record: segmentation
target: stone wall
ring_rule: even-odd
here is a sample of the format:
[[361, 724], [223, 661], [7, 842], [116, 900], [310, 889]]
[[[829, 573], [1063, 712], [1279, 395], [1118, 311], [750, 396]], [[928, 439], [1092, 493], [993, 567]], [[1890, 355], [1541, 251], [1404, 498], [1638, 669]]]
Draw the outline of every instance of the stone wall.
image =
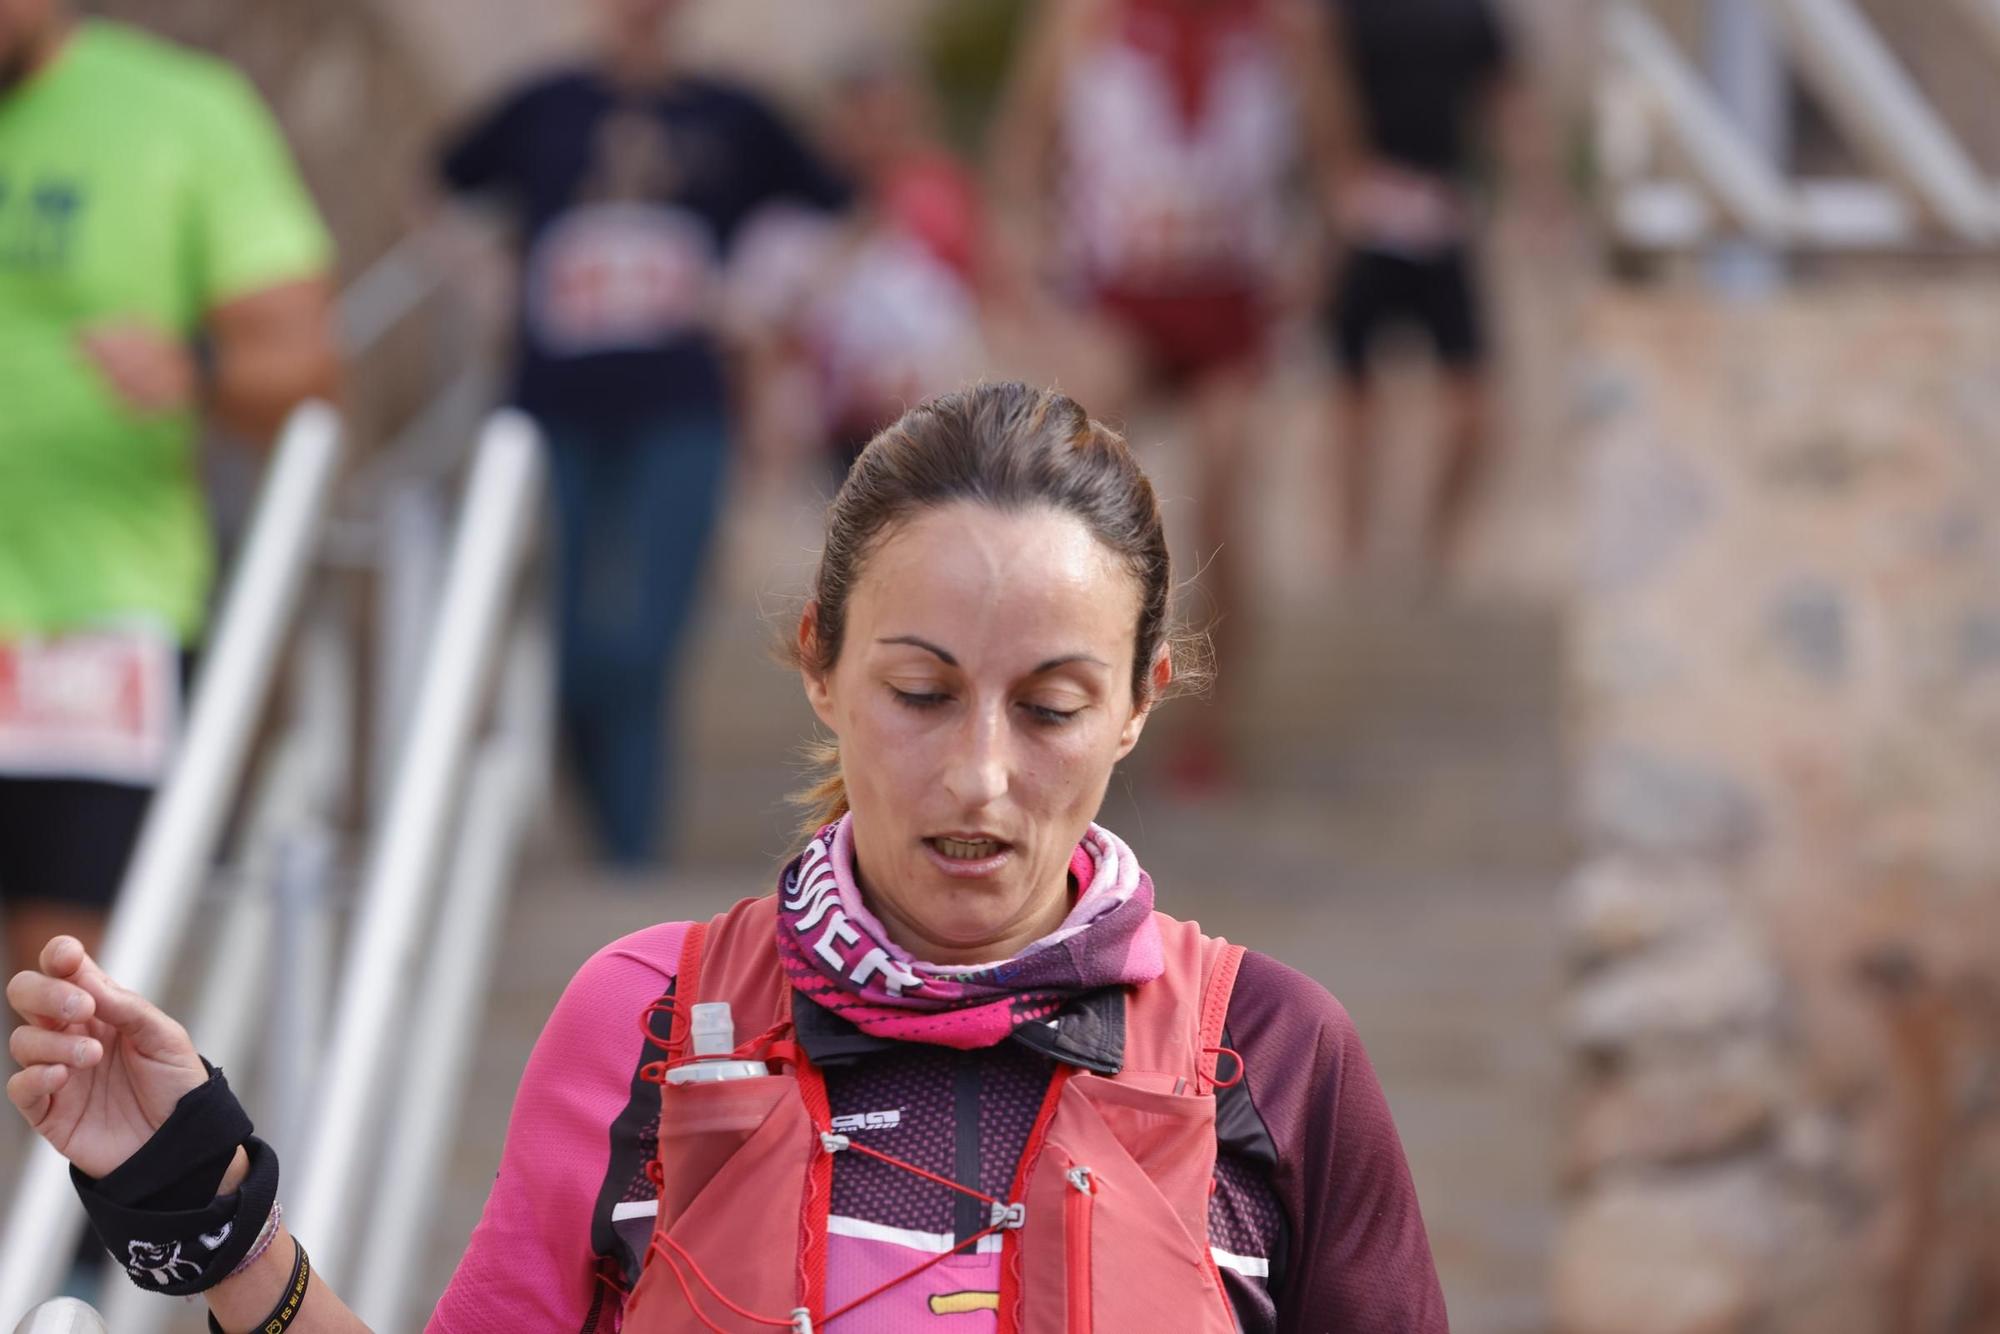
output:
[[1566, 1224], [1553, 1265], [1557, 1325], [1568, 1334], [1887, 1334], [2000, 1332], [2000, 287], [1968, 284], [1801, 292], [1770, 308], [1723, 308], [1695, 293], [1607, 297], [1590, 320], [1584, 489], [1588, 552], [1569, 656], [1580, 809], [1587, 856], [1565, 894], [1573, 972], [1562, 1020], [1574, 1063]]

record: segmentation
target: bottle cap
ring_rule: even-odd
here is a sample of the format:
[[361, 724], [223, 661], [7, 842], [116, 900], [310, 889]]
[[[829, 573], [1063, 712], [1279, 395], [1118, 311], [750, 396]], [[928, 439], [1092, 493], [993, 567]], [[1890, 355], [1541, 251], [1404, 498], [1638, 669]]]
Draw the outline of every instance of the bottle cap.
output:
[[728, 1056], [734, 1049], [734, 1027], [730, 1004], [726, 1002], [699, 1003], [690, 1008], [691, 1054], [697, 1057]]

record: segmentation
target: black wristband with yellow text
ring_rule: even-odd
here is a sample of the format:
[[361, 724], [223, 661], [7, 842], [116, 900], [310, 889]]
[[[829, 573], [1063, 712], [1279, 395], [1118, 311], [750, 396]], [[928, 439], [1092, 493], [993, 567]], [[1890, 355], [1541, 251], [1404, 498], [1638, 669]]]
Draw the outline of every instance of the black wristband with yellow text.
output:
[[[271, 1312], [252, 1328], [252, 1334], [280, 1334], [294, 1323], [300, 1311], [311, 1281], [311, 1265], [302, 1245], [294, 1238], [294, 1263], [286, 1286]], [[227, 1334], [212, 1312], [208, 1315], [208, 1328], [211, 1334]]]

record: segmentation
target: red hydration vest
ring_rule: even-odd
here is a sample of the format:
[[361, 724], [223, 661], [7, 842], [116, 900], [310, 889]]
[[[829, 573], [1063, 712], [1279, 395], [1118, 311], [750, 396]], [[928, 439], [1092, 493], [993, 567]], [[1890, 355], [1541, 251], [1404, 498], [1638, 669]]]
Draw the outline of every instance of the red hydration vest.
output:
[[[1166, 963], [1162, 977], [1127, 991], [1125, 1067], [1112, 1078], [1058, 1066], [1007, 1198], [992, 1209], [1003, 1242], [998, 1334], [1234, 1333], [1235, 1322], [1209, 1247], [1207, 1223], [1216, 1152], [1214, 1065], [1242, 948], [1202, 935], [1198, 926], [1155, 913]], [[840, 1312], [824, 1313], [833, 1152], [860, 1148], [833, 1134], [824, 1080], [782, 1035], [757, 1055], [792, 1067], [788, 1072], [735, 1081], [662, 1085], [658, 1215], [642, 1274], [626, 1305], [624, 1334], [691, 1334], [841, 1328]], [[726, 999], [742, 1033], [768, 1023], [781, 1035], [789, 1030], [791, 999], [775, 948], [775, 898], [767, 895], [689, 929], [677, 979], [674, 1009]]]

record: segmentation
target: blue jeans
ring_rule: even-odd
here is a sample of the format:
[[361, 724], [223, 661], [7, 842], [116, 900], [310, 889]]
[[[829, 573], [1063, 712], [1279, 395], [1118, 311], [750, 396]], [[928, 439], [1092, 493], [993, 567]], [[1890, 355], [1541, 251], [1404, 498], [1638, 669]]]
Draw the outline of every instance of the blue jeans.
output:
[[612, 863], [637, 869], [661, 858], [661, 818], [669, 809], [676, 737], [673, 705], [681, 640], [694, 608], [723, 493], [728, 447], [727, 423], [719, 413], [662, 414], [615, 424], [545, 419], [558, 538], [558, 625], [560, 701], [566, 739], [603, 852]]

